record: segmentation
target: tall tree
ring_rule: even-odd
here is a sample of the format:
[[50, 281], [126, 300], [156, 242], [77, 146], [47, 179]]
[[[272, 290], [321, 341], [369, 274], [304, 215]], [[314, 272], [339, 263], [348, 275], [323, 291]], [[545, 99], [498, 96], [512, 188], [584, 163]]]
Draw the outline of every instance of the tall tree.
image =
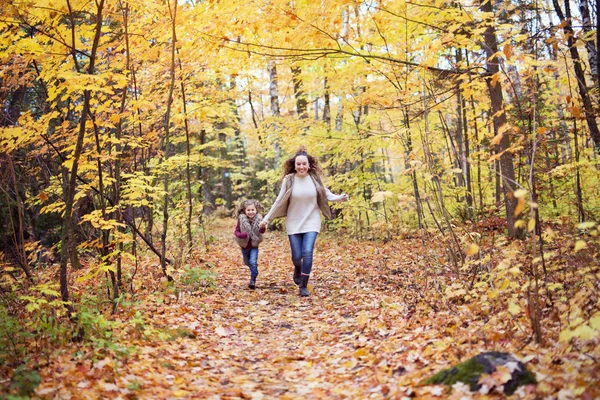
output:
[[[86, 132], [86, 123], [88, 119], [90, 110], [90, 103], [92, 95], [91, 90], [83, 90], [83, 105], [79, 120], [79, 126], [76, 141], [76, 145], [72, 157], [70, 172], [65, 165], [65, 176], [69, 176], [64, 197], [65, 208], [63, 220], [61, 238], [62, 244], [60, 262], [60, 283], [61, 299], [67, 304], [69, 300], [68, 275], [69, 246], [68, 246], [72, 233], [72, 216], [74, 200], [76, 190], [79, 161], [82, 152], [84, 139]], [[88, 65], [85, 73], [89, 75], [94, 75], [97, 52], [102, 32], [104, 3], [104, 0], [96, 2], [94, 35], [91, 50], [89, 54]], [[75, 19], [75, 14], [71, 7], [70, 1], [67, 0], [67, 5], [69, 9], [69, 13], [68, 17], [71, 25], [71, 54], [73, 58], [73, 62], [78, 72], [83, 72], [78, 57], [76, 35], [76, 31], [77, 25]], [[68, 306], [70, 313], [73, 307]]]
[[[512, 193], [516, 190], [516, 184], [513, 160], [513, 156], [511, 148], [510, 138], [504, 105], [501, 82], [498, 78], [500, 73], [498, 53], [498, 43], [493, 19], [487, 23], [484, 33], [484, 39], [486, 58], [486, 67], [489, 75], [486, 79], [490, 98], [492, 119], [496, 145], [495, 151], [499, 158], [499, 162], [501, 170], [502, 184], [508, 229], [508, 237], [517, 237], [520, 233], [515, 225], [518, 215], [515, 215], [517, 200]], [[479, 6], [481, 10], [489, 15], [493, 15], [493, 6], [491, 1], [483, 1]]]
[[600, 155], [600, 131], [596, 120], [594, 108], [587, 88], [585, 75], [576, 42], [575, 33], [572, 26], [572, 18], [570, 4], [568, 0], [564, 1], [565, 9], [564, 14], [558, 0], [553, 0], [554, 7], [563, 27], [572, 60], [579, 93], [582, 102], [586, 120], [591, 137], [595, 145], [596, 150]]

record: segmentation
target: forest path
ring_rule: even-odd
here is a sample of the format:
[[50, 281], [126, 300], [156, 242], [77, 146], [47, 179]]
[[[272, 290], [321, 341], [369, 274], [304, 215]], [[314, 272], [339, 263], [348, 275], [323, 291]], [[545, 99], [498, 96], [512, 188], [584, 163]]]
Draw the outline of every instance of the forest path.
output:
[[[257, 290], [248, 290], [249, 270], [243, 264], [240, 249], [225, 232], [216, 241], [204, 262], [212, 263], [218, 275], [215, 289], [205, 294], [185, 294], [166, 305], [149, 295], [145, 300], [147, 325], [155, 329], [189, 332], [173, 340], [138, 340], [121, 344], [135, 348], [131, 354], [119, 360], [108, 357], [90, 364], [72, 363], [54, 373], [52, 380], [61, 386], [61, 390], [52, 392], [46, 379], [37, 393], [60, 394], [60, 398], [115, 398], [258, 398], [398, 398], [410, 393], [424, 375], [423, 369], [435, 358], [440, 362], [430, 366], [436, 370], [459, 357], [452, 337], [436, 319], [449, 317], [446, 312], [437, 312], [423, 323], [415, 306], [418, 289], [415, 259], [423, 256], [423, 251], [412, 252], [405, 248], [410, 242], [384, 245], [371, 242], [348, 242], [330, 235], [320, 235], [317, 241], [313, 271], [309, 284], [310, 296], [302, 299], [292, 279], [293, 268], [290, 260], [288, 239], [283, 233], [269, 232], [260, 248]], [[95, 379], [73, 380], [72, 372]]]
[[[379, 398], [401, 394], [403, 375], [423, 365], [416, 350], [429, 335], [421, 335], [422, 327], [415, 331], [402, 316], [410, 310], [395, 297], [402, 285], [381, 283], [381, 275], [391, 271], [381, 271], [383, 256], [375, 244], [347, 244], [328, 235], [321, 235], [317, 241], [314, 267], [309, 286], [311, 294], [308, 298], [299, 298], [297, 286], [293, 283], [288, 241], [284, 233], [268, 233], [260, 248], [257, 287], [254, 291], [248, 289], [249, 271], [243, 264], [240, 250], [229, 237], [219, 238], [212, 248], [218, 253], [216, 290], [205, 297], [184, 298], [178, 303], [183, 312], [175, 305], [163, 316], [169, 324], [176, 324], [194, 331], [195, 339], [181, 339], [172, 351], [161, 348], [154, 348], [154, 355], [171, 368], [158, 392], [148, 388], [150, 393], [159, 397], [170, 396], [164, 389], [171, 383], [170, 389], [175, 395], [188, 397], [275, 398]], [[411, 365], [405, 364], [408, 355]]]

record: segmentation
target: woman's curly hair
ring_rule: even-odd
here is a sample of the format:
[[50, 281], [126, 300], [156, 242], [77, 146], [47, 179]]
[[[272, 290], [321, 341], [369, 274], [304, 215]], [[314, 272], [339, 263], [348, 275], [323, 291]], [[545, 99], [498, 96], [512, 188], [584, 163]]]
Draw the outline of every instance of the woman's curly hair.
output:
[[322, 170], [318, 163], [317, 159], [310, 155], [308, 153], [305, 147], [301, 146], [293, 156], [284, 162], [283, 167], [283, 176], [296, 172], [295, 165], [296, 158], [299, 156], [303, 156], [307, 157], [309, 164], [309, 169], [312, 173], [316, 173], [318, 176], [322, 176]]

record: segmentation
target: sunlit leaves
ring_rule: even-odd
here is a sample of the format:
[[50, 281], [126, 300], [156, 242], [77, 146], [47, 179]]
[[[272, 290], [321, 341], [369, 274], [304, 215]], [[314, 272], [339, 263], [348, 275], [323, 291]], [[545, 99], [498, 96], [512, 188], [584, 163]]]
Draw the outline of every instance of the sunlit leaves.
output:
[[391, 198], [393, 195], [394, 194], [390, 191], [386, 191], [384, 192], [376, 192], [373, 196], [371, 200], [372, 203], [381, 203], [387, 198]]
[[[85, 215], [81, 218], [83, 222], [89, 222], [94, 227], [98, 229], [105, 230], [109, 230], [113, 229], [117, 227], [125, 227], [126, 225], [122, 223], [117, 220], [111, 219], [106, 219], [102, 217], [102, 210], [95, 210]], [[112, 210], [107, 210], [108, 214]]]
[[477, 254], [479, 251], [479, 247], [477, 244], [473, 243], [470, 243], [465, 250], [465, 254], [472, 256], [473, 255]]
[[596, 313], [588, 322], [583, 321], [582, 318], [577, 318], [570, 323], [569, 326], [560, 333], [560, 341], [568, 341], [574, 338], [578, 338], [584, 341], [590, 341], [600, 337], [600, 314]]

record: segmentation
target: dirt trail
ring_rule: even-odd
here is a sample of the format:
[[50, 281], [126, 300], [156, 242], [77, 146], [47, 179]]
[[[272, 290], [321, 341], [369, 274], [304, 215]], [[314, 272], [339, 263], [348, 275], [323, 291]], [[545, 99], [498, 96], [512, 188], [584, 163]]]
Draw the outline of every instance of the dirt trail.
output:
[[[219, 238], [213, 249], [218, 276], [215, 291], [200, 295], [184, 295], [169, 304], [146, 305], [153, 312], [147, 323], [158, 329], [178, 327], [194, 334], [168, 341], [139, 340], [122, 344], [136, 349], [130, 355], [118, 360], [108, 357], [93, 363], [61, 361], [67, 364], [52, 371], [52, 376], [46, 376], [37, 393], [53, 398], [252, 398], [401, 398], [415, 379], [411, 374], [429, 363], [426, 359], [427, 352], [448, 350], [450, 338], [440, 338], [431, 327], [408, 324], [412, 310], [401, 299], [403, 270], [398, 263], [385, 262], [375, 245], [344, 244], [323, 234], [317, 242], [313, 272], [309, 286], [311, 297], [301, 298], [293, 281], [287, 238], [281, 233], [270, 233], [260, 248], [259, 265], [260, 274], [254, 291], [248, 289], [249, 271], [243, 264], [239, 249], [229, 238]], [[83, 378], [75, 379], [73, 374], [79, 374]]]

